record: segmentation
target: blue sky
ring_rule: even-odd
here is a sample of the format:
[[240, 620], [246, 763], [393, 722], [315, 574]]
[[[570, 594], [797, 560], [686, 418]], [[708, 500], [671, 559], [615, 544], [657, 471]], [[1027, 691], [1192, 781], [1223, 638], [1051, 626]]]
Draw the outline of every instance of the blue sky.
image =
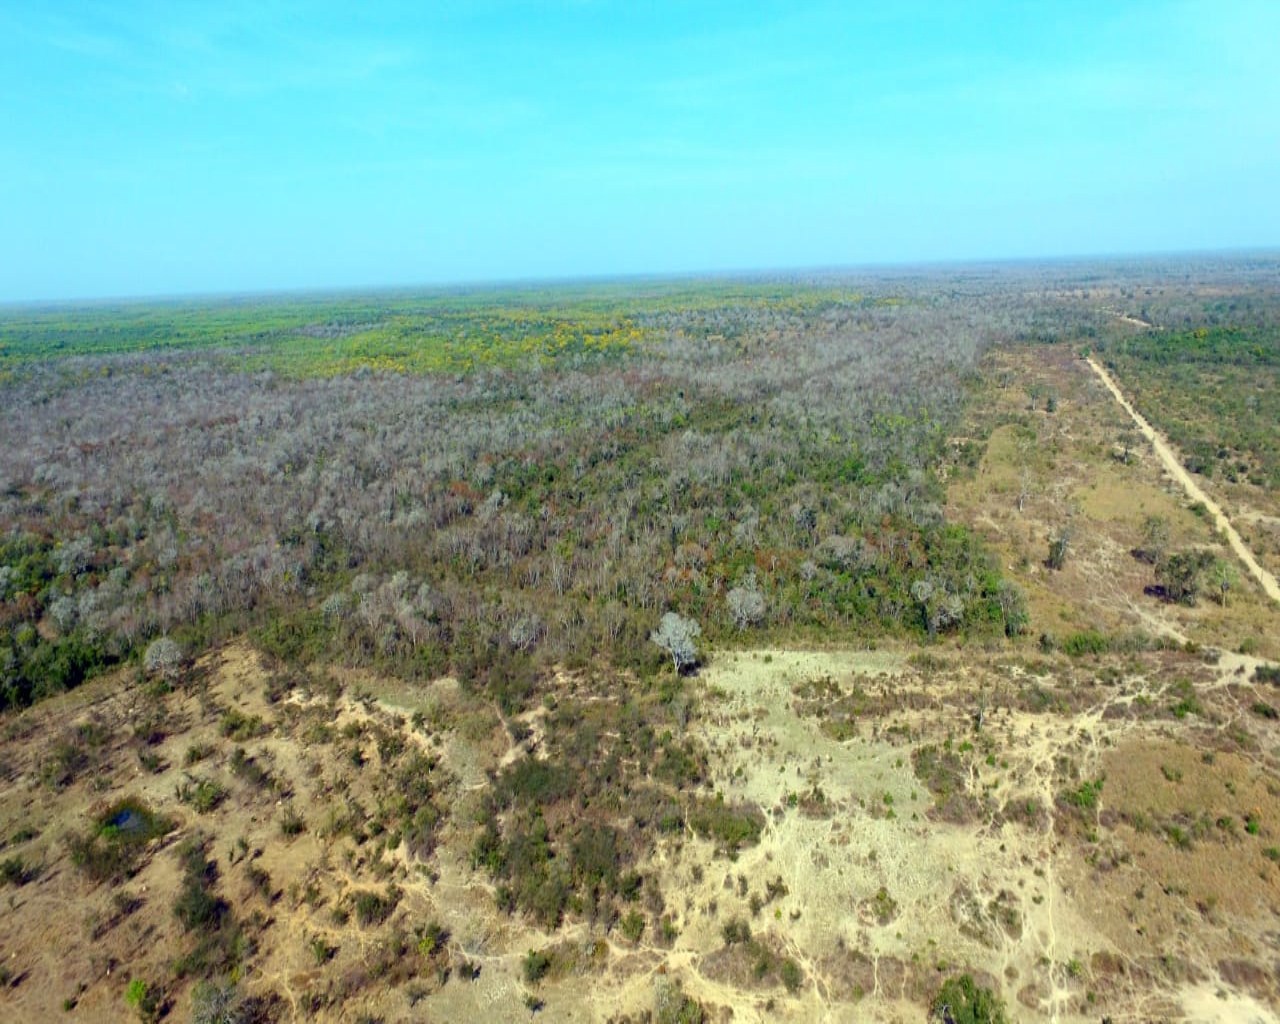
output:
[[497, 2], [342, 3], [0, 2], [0, 300], [237, 291], [1272, 246], [1280, 244], [1280, 2], [899, 2], [895, 3]]

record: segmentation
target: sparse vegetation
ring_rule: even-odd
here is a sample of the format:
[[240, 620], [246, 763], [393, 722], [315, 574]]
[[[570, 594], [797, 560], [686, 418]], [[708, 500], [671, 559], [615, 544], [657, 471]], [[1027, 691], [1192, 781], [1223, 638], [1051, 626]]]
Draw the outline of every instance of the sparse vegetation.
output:
[[[1275, 286], [1238, 267], [1205, 290], [1162, 285], [1148, 268], [1042, 270], [906, 273], [885, 278], [577, 286], [554, 290], [278, 300], [79, 312], [0, 311], [0, 387], [13, 413], [0, 428], [0, 778], [7, 779], [0, 872], [10, 903], [0, 943], [15, 952], [0, 998], [28, 1008], [218, 1021], [351, 1018], [510, 1019], [606, 1005], [616, 1024], [800, 1013], [883, 1015], [885, 993], [951, 1020], [1007, 1020], [1006, 1008], [1123, 1018], [1206, 971], [1262, 1003], [1275, 997], [1246, 950], [1264, 947], [1276, 874], [1276, 614], [1201, 511], [1182, 503], [1074, 352], [1096, 345], [1158, 420], [1153, 387], [1173, 387], [1173, 362], [1216, 366], [1246, 337], [1266, 383]], [[1274, 504], [1263, 440], [1215, 426], [1215, 451], [1183, 447], [1229, 512], [1236, 497], [1258, 513], [1240, 527], [1266, 563]], [[1150, 287], [1148, 318], [1180, 353], [1166, 366], [1141, 328], [1103, 308]], [[1123, 959], [1083, 928], [1105, 910], [1133, 925]], [[1159, 943], [1169, 920], [1194, 921], [1197, 949], [1181, 961]], [[1215, 353], [1181, 351], [1209, 317], [1251, 323], [1201, 340]], [[57, 985], [46, 955], [24, 939], [59, 925]], [[1043, 948], [1048, 913], [1059, 930], [1054, 952]]]

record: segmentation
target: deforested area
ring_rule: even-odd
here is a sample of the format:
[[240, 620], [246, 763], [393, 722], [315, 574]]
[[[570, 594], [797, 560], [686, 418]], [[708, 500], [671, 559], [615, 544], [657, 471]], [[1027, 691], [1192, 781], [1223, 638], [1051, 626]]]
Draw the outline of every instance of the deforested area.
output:
[[1274, 918], [1280, 907], [1280, 612], [1081, 357], [1099, 358], [1265, 563], [1275, 565], [1274, 382], [1280, 261], [1264, 255], [943, 267], [782, 276], [0, 308], [0, 875], [9, 903], [0, 923], [0, 1012], [12, 1019], [235, 1021], [598, 1020], [602, 1021], [1267, 1019], [1280, 1010]]

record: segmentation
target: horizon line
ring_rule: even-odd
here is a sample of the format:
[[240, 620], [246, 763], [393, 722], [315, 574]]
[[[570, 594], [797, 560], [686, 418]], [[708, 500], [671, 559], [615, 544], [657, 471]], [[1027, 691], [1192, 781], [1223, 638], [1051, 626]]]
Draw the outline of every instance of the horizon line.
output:
[[293, 298], [353, 297], [361, 295], [500, 291], [527, 288], [562, 288], [623, 283], [723, 280], [782, 280], [803, 275], [842, 275], [913, 270], [936, 272], [948, 269], [1098, 263], [1122, 264], [1148, 260], [1218, 259], [1272, 257], [1280, 259], [1280, 244], [1271, 245], [1196, 249], [1142, 250], [1102, 253], [1067, 253], [1031, 256], [999, 256], [875, 261], [843, 264], [816, 264], [785, 267], [733, 267], [684, 271], [646, 271], [449, 279], [381, 284], [336, 284], [254, 289], [222, 289], [159, 293], [127, 293], [10, 299], [0, 299], [0, 313], [21, 309], [48, 309], [118, 305], [163, 305], [189, 303], [222, 303]]

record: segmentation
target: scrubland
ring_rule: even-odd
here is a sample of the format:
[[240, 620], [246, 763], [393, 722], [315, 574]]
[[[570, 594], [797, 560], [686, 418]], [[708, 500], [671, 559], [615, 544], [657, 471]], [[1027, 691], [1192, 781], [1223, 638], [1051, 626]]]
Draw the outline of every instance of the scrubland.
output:
[[1161, 465], [1080, 355], [1099, 358], [1272, 570], [1276, 565], [1275, 375], [1280, 367], [1274, 258], [974, 267], [788, 279], [667, 282], [0, 311], [0, 771], [1, 1011], [15, 1019], [796, 1021], [979, 1020], [1271, 1019], [1280, 1009], [1275, 920], [1280, 904], [1280, 614]]

